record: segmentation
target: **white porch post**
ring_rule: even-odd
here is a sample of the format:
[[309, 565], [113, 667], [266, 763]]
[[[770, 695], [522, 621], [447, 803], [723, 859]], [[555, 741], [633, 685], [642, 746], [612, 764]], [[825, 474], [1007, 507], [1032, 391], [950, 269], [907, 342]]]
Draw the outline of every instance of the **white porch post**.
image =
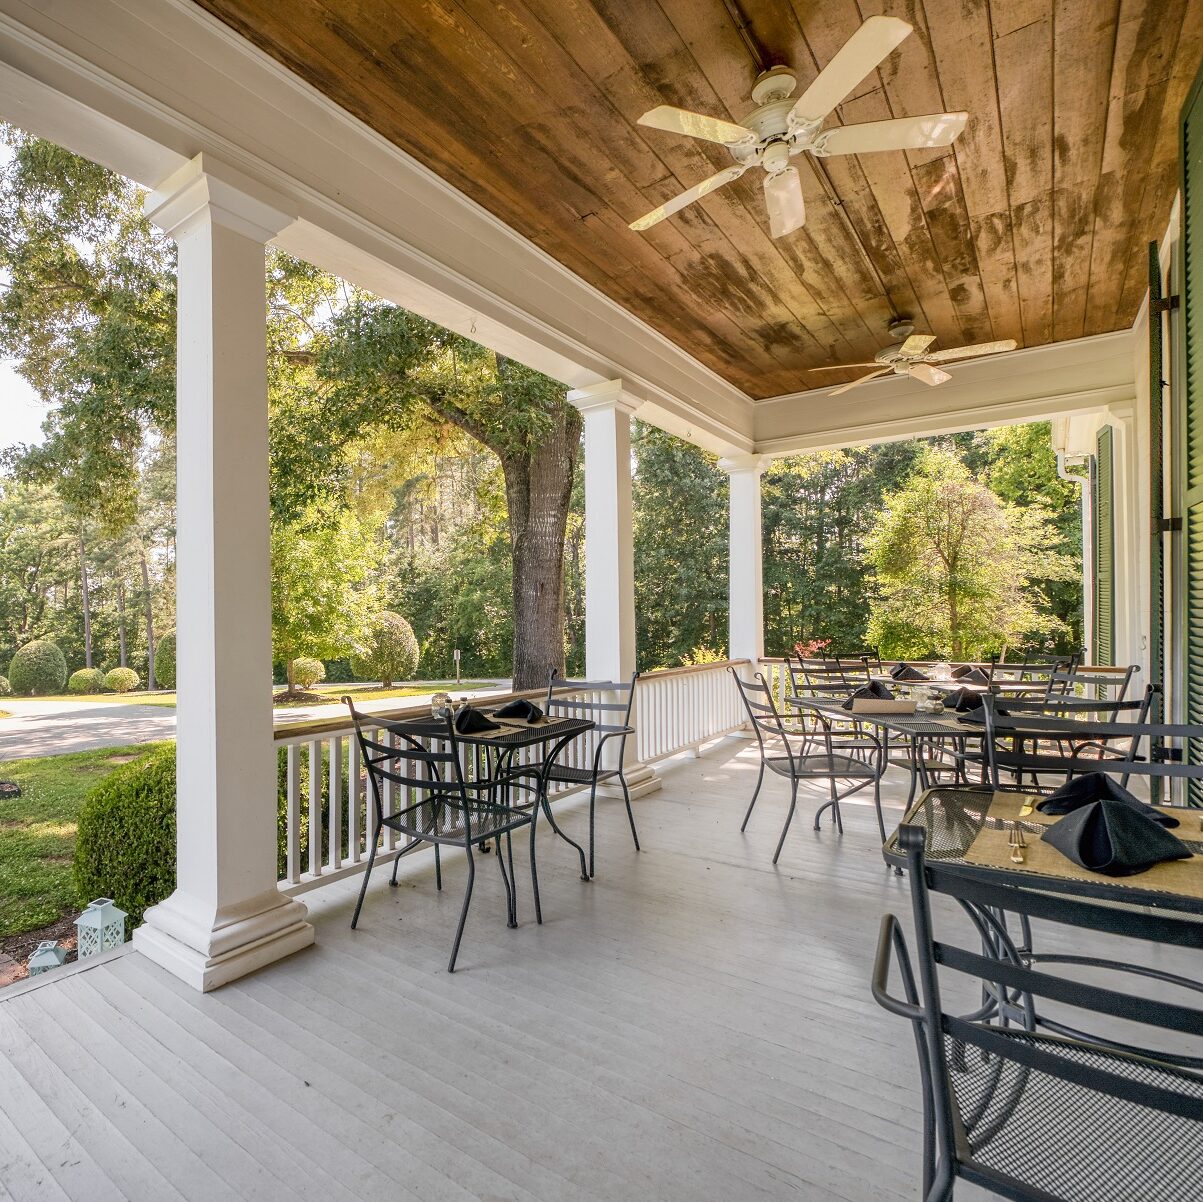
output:
[[276, 769], [272, 730], [264, 245], [291, 221], [254, 183], [200, 155], [165, 182], [146, 202], [147, 216], [175, 239], [178, 249], [177, 466], [177, 631], [178, 635], [177, 888], [167, 900], [151, 908], [133, 938], [137, 949], [197, 989], [209, 990], [313, 943], [306, 907], [277, 890]]
[[[582, 412], [584, 436], [586, 571], [586, 675], [593, 680], [627, 681], [635, 670], [636, 655], [630, 419], [641, 403], [623, 390], [622, 380], [615, 380], [568, 392], [568, 401]], [[629, 737], [626, 743], [624, 773], [632, 798], [660, 788], [659, 778], [652, 768], [637, 761], [637, 738]], [[637, 725], [638, 717], [634, 712], [631, 721]]]
[[768, 457], [749, 454], [737, 454], [720, 459], [719, 466], [729, 475], [729, 635], [728, 656], [732, 659], [750, 659], [753, 672], [763, 656], [763, 597], [761, 476], [769, 461]]

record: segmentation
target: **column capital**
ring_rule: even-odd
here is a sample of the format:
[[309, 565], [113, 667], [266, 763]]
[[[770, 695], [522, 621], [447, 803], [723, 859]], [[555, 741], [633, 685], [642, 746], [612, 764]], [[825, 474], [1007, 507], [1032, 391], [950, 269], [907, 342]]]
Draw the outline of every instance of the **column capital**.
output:
[[771, 457], [766, 455], [758, 455], [750, 453], [735, 453], [723, 457], [718, 460], [718, 467], [726, 473], [731, 474], [746, 472], [753, 472], [759, 475], [765, 471], [771, 462]]
[[582, 388], [569, 390], [567, 394], [567, 401], [583, 413], [591, 411], [612, 409], [627, 415], [634, 415], [644, 403], [626, 390], [623, 381], [616, 379], [602, 382]]
[[144, 211], [147, 219], [178, 241], [206, 218], [254, 240], [267, 243], [296, 219], [291, 202], [237, 170], [202, 152], [165, 180], [145, 198]]

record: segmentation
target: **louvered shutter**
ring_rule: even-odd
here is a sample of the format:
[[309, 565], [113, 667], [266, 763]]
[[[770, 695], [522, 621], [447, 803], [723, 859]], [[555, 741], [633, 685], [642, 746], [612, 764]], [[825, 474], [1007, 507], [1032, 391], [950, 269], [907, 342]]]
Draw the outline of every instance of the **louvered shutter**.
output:
[[1094, 477], [1094, 565], [1095, 569], [1094, 642], [1094, 663], [1101, 665], [1114, 664], [1114, 499], [1113, 434], [1110, 426], [1105, 426], [1098, 432], [1096, 450], [1096, 471]]

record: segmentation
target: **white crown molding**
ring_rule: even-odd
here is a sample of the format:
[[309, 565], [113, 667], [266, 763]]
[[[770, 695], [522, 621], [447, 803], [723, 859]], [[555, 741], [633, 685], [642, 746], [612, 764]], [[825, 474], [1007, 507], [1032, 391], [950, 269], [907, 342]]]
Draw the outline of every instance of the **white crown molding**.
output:
[[190, 0], [91, 0], [88, 4], [0, 0], [0, 115], [153, 187], [197, 154], [207, 151], [286, 198], [299, 218], [280, 233], [275, 244], [577, 387], [619, 377], [646, 403], [644, 416], [715, 451], [751, 449], [752, 414], [746, 395], [272, 59]]
[[628, 416], [634, 416], [642, 407], [643, 403], [626, 388], [622, 380], [609, 380], [584, 388], [570, 390], [567, 394], [567, 400], [582, 413], [600, 410], [614, 410]]
[[730, 455], [719, 458], [717, 465], [719, 469], [730, 475], [749, 472], [759, 475], [765, 471], [771, 462], [771, 455], [749, 453]]

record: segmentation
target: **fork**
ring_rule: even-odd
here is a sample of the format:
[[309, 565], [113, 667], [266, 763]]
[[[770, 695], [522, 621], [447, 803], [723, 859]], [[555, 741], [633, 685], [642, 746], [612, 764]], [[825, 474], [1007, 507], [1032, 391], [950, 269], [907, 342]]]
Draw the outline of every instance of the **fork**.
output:
[[1009, 845], [1011, 849], [1010, 859], [1012, 863], [1021, 864], [1025, 862], [1024, 851], [1026, 844], [1022, 827], [1016, 822], [1011, 824], [1009, 831]]

